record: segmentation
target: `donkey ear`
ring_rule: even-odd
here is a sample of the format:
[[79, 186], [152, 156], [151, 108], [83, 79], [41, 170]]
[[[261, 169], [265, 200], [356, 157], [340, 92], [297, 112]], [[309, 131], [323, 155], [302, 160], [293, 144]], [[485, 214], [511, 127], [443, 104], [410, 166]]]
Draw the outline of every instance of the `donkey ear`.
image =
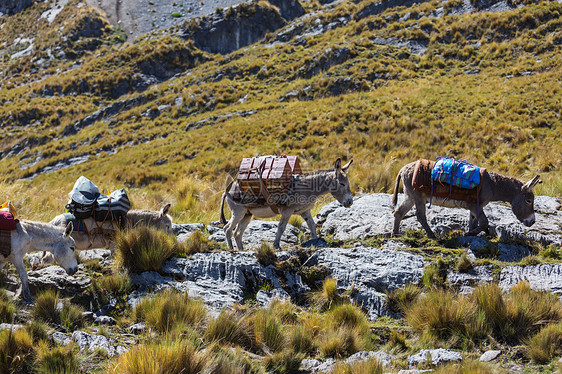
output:
[[71, 234], [73, 230], [73, 223], [71, 222], [69, 222], [66, 227], [65, 230], [64, 237], [69, 237]]
[[353, 159], [351, 160], [346, 164], [342, 167], [342, 171], [345, 173], [346, 173], [348, 169], [353, 162]]
[[538, 178], [541, 176], [537, 175], [535, 177], [522, 186], [521, 190], [524, 191], [532, 192], [533, 189], [537, 184], [542, 183], [542, 182], [543, 181]]
[[334, 168], [337, 172], [341, 171], [341, 158], [339, 158], [335, 161]]
[[168, 203], [161, 209], [160, 216], [163, 217], [168, 213], [169, 209], [172, 206], [170, 205], [172, 204]]

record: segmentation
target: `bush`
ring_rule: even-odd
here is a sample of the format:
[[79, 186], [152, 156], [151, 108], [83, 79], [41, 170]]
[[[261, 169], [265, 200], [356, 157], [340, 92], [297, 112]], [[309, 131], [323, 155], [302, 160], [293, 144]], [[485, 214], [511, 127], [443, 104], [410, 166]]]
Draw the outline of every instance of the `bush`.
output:
[[190, 326], [198, 326], [203, 322], [206, 316], [206, 308], [202, 301], [191, 298], [189, 295], [178, 293], [170, 290], [166, 290], [151, 298], [146, 298], [140, 301], [136, 306], [134, 310], [134, 317], [137, 322], [144, 321], [151, 327], [162, 333], [170, 332], [178, 328]]
[[57, 310], [57, 305], [59, 301], [59, 297], [58, 292], [51, 289], [48, 289], [37, 296], [35, 303], [32, 310], [32, 317], [36, 320], [52, 323], [58, 323], [60, 322], [59, 318], [60, 316]]
[[114, 364], [111, 365], [110, 371], [122, 374], [155, 373], [178, 374], [195, 374], [202, 373], [206, 366], [208, 358], [204, 355], [196, 351], [193, 345], [184, 340], [175, 340], [149, 344], [141, 344], [134, 346], [128, 351], [119, 357]]
[[176, 245], [175, 238], [161, 230], [141, 225], [139, 226], [118, 232], [116, 236], [117, 263], [131, 272], [158, 271], [165, 260], [174, 255], [176, 251]]
[[258, 261], [261, 265], [265, 266], [274, 265], [277, 261], [277, 256], [274, 249], [266, 242], [264, 241], [259, 248], [256, 249], [255, 254]]
[[21, 374], [26, 374], [32, 371], [33, 349], [34, 345], [32, 336], [24, 329], [19, 329], [15, 331], [11, 330], [5, 330], [0, 333], [0, 373]]
[[376, 359], [370, 359], [368, 360], [355, 362], [351, 364], [343, 363], [338, 363], [332, 372], [334, 374], [383, 374], [383, 369], [382, 364]]
[[36, 372], [42, 374], [70, 374], [79, 373], [79, 363], [76, 351], [72, 345], [57, 347], [50, 347], [46, 344], [43, 344], [39, 347], [35, 367]]
[[546, 364], [555, 356], [562, 355], [562, 324], [558, 323], [559, 324], [552, 324], [547, 326], [541, 330], [529, 340], [527, 354], [535, 362], [541, 364]]
[[222, 310], [220, 314], [215, 318], [211, 319], [207, 324], [204, 336], [207, 340], [220, 343], [228, 343], [251, 349], [252, 345], [252, 340], [249, 331], [249, 327], [245, 318], [242, 318], [234, 312], [225, 310]]

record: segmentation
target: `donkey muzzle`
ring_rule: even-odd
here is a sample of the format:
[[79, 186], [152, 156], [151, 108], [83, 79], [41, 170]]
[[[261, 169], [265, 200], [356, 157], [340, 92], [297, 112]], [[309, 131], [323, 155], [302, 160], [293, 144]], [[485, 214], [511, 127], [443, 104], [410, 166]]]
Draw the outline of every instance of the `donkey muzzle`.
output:
[[66, 270], [67, 274], [72, 276], [73, 275], [78, 271], [78, 267], [76, 265], [75, 267], [71, 267], [67, 269]]
[[353, 198], [351, 197], [349, 198], [348, 198], [341, 204], [345, 207], [348, 208], [352, 206], [353, 202]]
[[532, 216], [527, 218], [523, 220], [524, 225], [528, 227], [532, 226], [535, 222], [535, 215], [533, 214]]

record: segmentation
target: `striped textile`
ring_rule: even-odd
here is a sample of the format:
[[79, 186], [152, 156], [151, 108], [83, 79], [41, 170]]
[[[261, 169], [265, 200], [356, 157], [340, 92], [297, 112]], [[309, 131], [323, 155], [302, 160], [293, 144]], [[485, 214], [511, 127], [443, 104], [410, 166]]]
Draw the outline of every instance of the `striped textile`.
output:
[[443, 157], [437, 159], [431, 173], [433, 180], [438, 182], [445, 183], [461, 188], [470, 189], [477, 187], [480, 183], [480, 167], [471, 164], [465, 161], [456, 160], [452, 158]]
[[8, 257], [11, 253], [11, 231], [7, 230], [0, 230], [0, 254], [4, 256], [4, 257]]

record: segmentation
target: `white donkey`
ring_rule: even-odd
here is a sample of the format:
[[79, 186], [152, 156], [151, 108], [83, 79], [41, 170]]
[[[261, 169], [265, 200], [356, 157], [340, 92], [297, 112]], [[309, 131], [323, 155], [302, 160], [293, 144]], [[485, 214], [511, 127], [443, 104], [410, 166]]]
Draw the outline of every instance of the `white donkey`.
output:
[[[72, 236], [76, 243], [77, 250], [84, 250], [96, 248], [112, 248], [116, 229], [112, 221], [102, 222], [98, 222], [91, 218], [82, 219], [80, 223], [86, 229], [85, 232], [73, 231]], [[167, 232], [172, 234], [172, 217], [167, 214], [171, 205], [168, 202], [160, 211], [142, 210], [131, 210], [127, 212], [126, 219], [126, 226], [133, 227], [140, 224], [144, 224]], [[67, 221], [64, 213], [53, 218], [49, 223], [59, 226], [65, 226]]]
[[66, 270], [67, 274], [72, 275], [78, 270], [77, 260], [74, 252], [75, 248], [75, 243], [71, 236], [73, 227], [71, 222], [64, 228], [58, 227], [48, 223], [21, 220], [17, 225], [17, 229], [11, 232], [11, 253], [6, 257], [0, 254], [0, 269], [7, 262], [13, 263], [19, 275], [22, 286], [22, 298], [28, 302], [32, 302], [32, 297], [29, 288], [27, 273], [24, 264], [23, 258], [27, 252], [42, 251], [48, 251], [52, 253], [56, 262]]
[[[234, 229], [234, 238], [239, 250], [243, 249], [242, 235], [254, 215], [258, 218], [271, 218], [281, 213], [281, 216], [274, 243], [274, 248], [279, 248], [281, 237], [292, 214], [299, 214], [306, 221], [313, 239], [317, 239], [316, 225], [310, 212], [319, 196], [329, 193], [345, 207], [350, 207], [354, 201], [350, 188], [347, 172], [352, 160], [342, 167], [340, 158], [335, 161], [334, 169], [314, 172], [309, 174], [293, 175], [289, 187], [287, 194], [282, 196], [282, 202], [273, 208], [266, 202], [258, 203], [254, 202], [246, 203], [242, 201], [237, 201], [234, 196], [239, 188], [236, 182], [232, 182], [228, 187], [221, 200], [221, 223], [225, 224], [224, 229], [229, 248], [233, 249], [231, 237]], [[225, 198], [232, 212], [232, 217], [227, 223], [224, 214], [224, 204]]]

